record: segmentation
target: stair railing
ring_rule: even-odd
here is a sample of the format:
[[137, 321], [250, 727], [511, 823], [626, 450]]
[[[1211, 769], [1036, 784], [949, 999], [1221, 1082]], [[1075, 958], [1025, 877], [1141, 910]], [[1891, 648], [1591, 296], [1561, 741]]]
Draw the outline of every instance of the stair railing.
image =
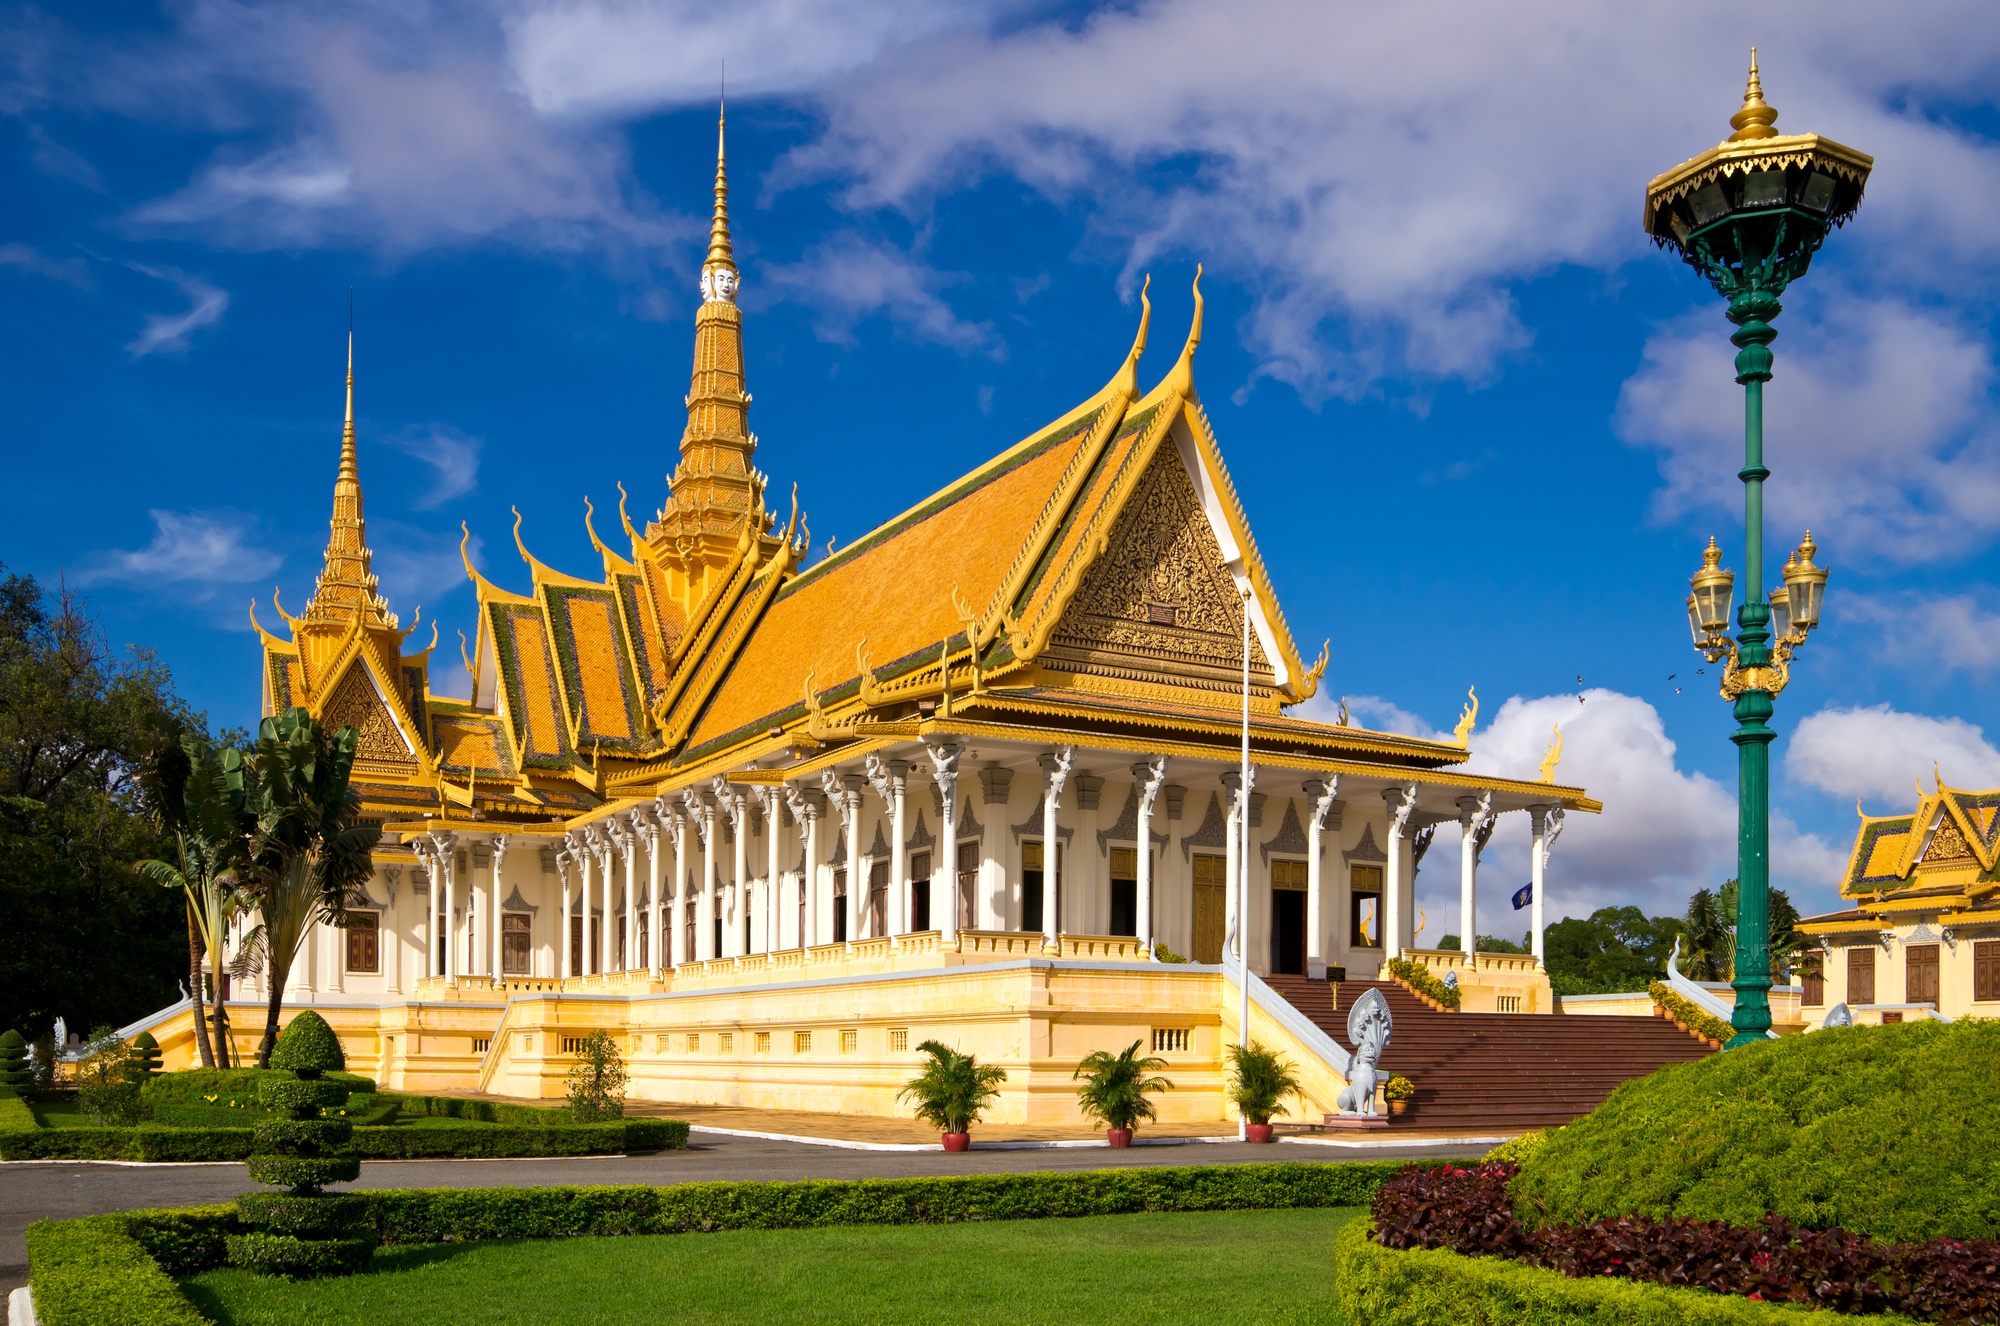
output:
[[[1733, 1006], [1679, 971], [1677, 963], [1682, 937], [1676, 934], [1673, 949], [1669, 957], [1667, 969], [1669, 987], [1691, 1002], [1725, 1022], [1729, 1022], [1733, 1014]], [[1778, 1032], [1768, 1029], [1765, 1033], [1767, 1038], [1777, 1038]]]

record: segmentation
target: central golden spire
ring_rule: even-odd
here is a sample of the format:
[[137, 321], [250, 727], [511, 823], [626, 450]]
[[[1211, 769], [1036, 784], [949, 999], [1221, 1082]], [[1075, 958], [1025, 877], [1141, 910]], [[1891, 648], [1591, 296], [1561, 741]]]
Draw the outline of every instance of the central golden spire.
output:
[[371, 570], [372, 555], [366, 543], [362, 491], [359, 479], [354, 408], [353, 331], [349, 331], [344, 418], [329, 537], [323, 567], [303, 619], [308, 625], [347, 622], [359, 614], [366, 626], [394, 629], [398, 622], [378, 592], [378, 579]]
[[1729, 120], [1734, 131], [1726, 141], [1739, 142], [1778, 136], [1778, 131], [1773, 128], [1779, 112], [1764, 100], [1755, 47], [1752, 46], [1747, 84], [1743, 107]]
[[727, 207], [726, 118], [719, 106], [717, 159], [710, 241], [699, 279], [702, 301], [697, 313], [693, 368], [679, 462], [670, 480], [670, 497], [646, 535], [655, 548], [679, 561], [695, 585], [706, 581], [708, 571], [727, 565], [746, 536], [753, 539], [764, 536], [763, 479], [750, 464], [757, 443], [746, 422], [751, 399], [745, 388], [741, 317], [737, 301], [741, 278], [734, 257]]

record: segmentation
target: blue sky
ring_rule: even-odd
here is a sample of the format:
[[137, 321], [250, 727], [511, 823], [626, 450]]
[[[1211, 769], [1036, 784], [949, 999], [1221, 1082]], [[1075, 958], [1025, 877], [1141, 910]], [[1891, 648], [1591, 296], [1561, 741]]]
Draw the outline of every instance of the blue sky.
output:
[[[1550, 866], [1557, 913], [1619, 900], [1668, 911], [1733, 863], [1734, 756], [1727, 708], [1688, 645], [1680, 599], [1710, 532], [1740, 570], [1740, 406], [1719, 299], [1639, 233], [1644, 181], [1723, 137], [1754, 39], [1782, 132], [1818, 131], [1879, 157], [1865, 205], [1786, 299], [1769, 402], [1772, 545], [1787, 549], [1810, 524], [1833, 574], [1823, 627], [1779, 704], [1776, 873], [1808, 907], [1830, 907], [1857, 797], [1875, 814], [1905, 808], [1935, 762], [1958, 785], [2000, 785], [2000, 434], [1993, 355], [2000, 256], [2000, 29], [1980, 4], [1720, 6], [1410, 5], [923, 5], [904, 0], [344, 5], [0, 7], [0, 384], [6, 391], [0, 561], [86, 590], [115, 642], [153, 645], [217, 723], [248, 724], [259, 703], [248, 601], [305, 603], [323, 540], [338, 437], [343, 341], [353, 291], [362, 464], [376, 563], [396, 611], [443, 623], [442, 654], [471, 623], [457, 528], [468, 521], [486, 574], [521, 587], [509, 505], [543, 561], [588, 572], [583, 497], [611, 529], [621, 479], [639, 519], [660, 503], [681, 425], [712, 158], [716, 74], [728, 61], [732, 177], [759, 461], [781, 493], [796, 480], [816, 537], [849, 540], [1093, 392], [1120, 361], [1148, 272], [1157, 308], [1148, 378], [1164, 371], [1185, 332], [1197, 260], [1209, 305], [1197, 380], [1298, 637], [1333, 642], [1327, 689], [1374, 725], [1449, 730], [1469, 684], [1482, 696], [1478, 763], [1529, 775], [1555, 721], [1566, 731], [1564, 774], [1607, 799], [1604, 819], [1573, 825]], [[1488, 863], [1521, 874], [1523, 826], [1504, 826]], [[1423, 880], [1442, 915], [1449, 865]], [[1496, 905], [1481, 929], [1518, 929]]]

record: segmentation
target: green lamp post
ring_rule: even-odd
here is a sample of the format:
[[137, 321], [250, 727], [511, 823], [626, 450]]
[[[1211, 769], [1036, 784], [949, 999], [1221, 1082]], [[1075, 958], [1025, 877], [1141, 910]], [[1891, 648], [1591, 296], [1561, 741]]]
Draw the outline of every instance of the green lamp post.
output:
[[1874, 158], [1813, 134], [1781, 135], [1774, 127], [1778, 112], [1764, 101], [1753, 47], [1745, 103], [1730, 120], [1734, 133], [1717, 147], [1650, 181], [1644, 223], [1655, 243], [1676, 252], [1728, 300], [1727, 316], [1734, 325], [1736, 381], [1745, 388], [1745, 428], [1746, 600], [1737, 611], [1738, 635], [1727, 634], [1735, 575], [1721, 566], [1722, 551], [1712, 538], [1686, 600], [1695, 646], [1711, 663], [1724, 662], [1721, 694], [1733, 701], [1739, 759], [1738, 891], [1731, 1047], [1762, 1040], [1769, 1030], [1769, 750], [1774, 697], [1787, 685], [1789, 659], [1817, 625], [1827, 571], [1812, 562], [1816, 548], [1809, 533], [1783, 569], [1784, 587], [1764, 593], [1762, 487], [1769, 474], [1763, 459], [1762, 390], [1772, 375], [1774, 327], [1784, 289], [1802, 275], [1832, 228], [1844, 224], [1857, 210]]

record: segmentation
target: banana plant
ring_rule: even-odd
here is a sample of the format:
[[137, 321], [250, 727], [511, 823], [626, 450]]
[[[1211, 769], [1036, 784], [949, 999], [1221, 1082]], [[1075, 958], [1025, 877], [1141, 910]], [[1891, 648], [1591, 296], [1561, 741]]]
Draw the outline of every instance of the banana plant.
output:
[[[207, 742], [188, 733], [170, 733], [161, 743], [153, 771], [163, 827], [172, 835], [176, 861], [150, 859], [136, 863], [135, 870], [155, 884], [184, 891], [190, 924], [190, 980], [197, 1044], [203, 1066], [230, 1067], [226, 1017], [221, 1001], [228, 932], [242, 902], [235, 874], [244, 844], [236, 832], [234, 813], [223, 791], [221, 759]], [[204, 1006], [203, 960], [216, 998], [215, 1038], [212, 1044]]]
[[266, 1067], [279, 1030], [284, 990], [295, 958], [315, 923], [345, 926], [347, 898], [372, 875], [372, 850], [380, 838], [379, 828], [359, 821], [360, 799], [350, 784], [359, 735], [351, 725], [329, 733], [302, 707], [264, 720], [249, 751], [228, 750], [222, 756], [222, 786], [246, 840], [246, 859], [238, 874], [247, 900], [260, 913], [265, 969], [270, 992], [265, 1033], [258, 1050], [258, 1067]]

